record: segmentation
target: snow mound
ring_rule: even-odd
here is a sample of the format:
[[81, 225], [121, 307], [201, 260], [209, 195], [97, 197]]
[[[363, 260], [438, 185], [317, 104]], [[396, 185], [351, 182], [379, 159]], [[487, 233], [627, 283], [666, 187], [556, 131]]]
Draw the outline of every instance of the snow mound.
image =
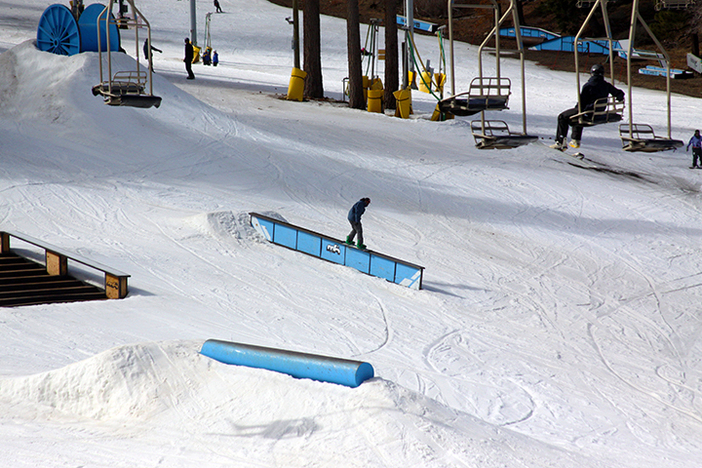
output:
[[[35, 411], [37, 416], [54, 416], [58, 413], [70, 417], [88, 418], [101, 420], [116, 418], [144, 418], [166, 409], [168, 400], [182, 392], [188, 379], [182, 376], [207, 372], [208, 361], [198, 354], [198, 342], [179, 342], [169, 344], [152, 343], [122, 346], [104, 352], [86, 360], [55, 370], [35, 375], [0, 381], [0, 397]], [[180, 388], [174, 385], [174, 378], [183, 384]]]
[[[0, 380], [0, 399], [10, 403], [11, 417], [54, 420], [68, 422], [86, 419], [121, 422], [132, 431], [147, 430], [156, 419], [167, 427], [184, 427], [196, 434], [228, 434], [246, 444], [246, 440], [255, 436], [276, 442], [275, 452], [289, 457], [301, 450], [296, 456], [309, 461], [323, 453], [332, 466], [379, 466], [378, 453], [402, 453], [401, 460], [382, 460], [383, 466], [443, 466], [447, 457], [466, 460], [478, 453], [480, 458], [494, 466], [513, 466], [517, 459], [529, 466], [542, 458], [541, 451], [554, 449], [446, 407], [422, 395], [380, 378], [375, 378], [354, 389], [338, 385], [295, 378], [269, 371], [223, 364], [198, 354], [202, 341], [178, 341], [121, 346], [61, 369], [31, 376]], [[255, 444], [249, 449], [264, 458], [275, 456], [266, 445]], [[331, 452], [327, 446], [331, 439], [337, 445]]]
[[199, 214], [188, 219], [186, 222], [203, 234], [208, 235], [220, 240], [234, 240], [238, 242], [252, 242], [261, 241], [260, 237], [250, 223], [250, 215], [246, 212], [219, 211]]
[[[251, 225], [249, 212], [220, 211], [200, 214], [187, 219], [187, 223], [203, 234], [211, 236], [217, 239], [226, 241], [231, 240], [241, 243], [255, 242], [256, 243], [266, 243], [262, 237]], [[261, 214], [284, 222], [288, 222], [283, 216], [276, 212], [266, 211], [259, 214]]]
[[[84, 68], [89, 57], [86, 53], [69, 57], [39, 51], [35, 46], [34, 41], [26, 41], [0, 55], [0, 112], [6, 113], [11, 117], [21, 117], [25, 119], [41, 118], [55, 121], [66, 118], [65, 108], [68, 102], [69, 90], [74, 86], [73, 77]], [[39, 94], [42, 99], [36, 99]]]

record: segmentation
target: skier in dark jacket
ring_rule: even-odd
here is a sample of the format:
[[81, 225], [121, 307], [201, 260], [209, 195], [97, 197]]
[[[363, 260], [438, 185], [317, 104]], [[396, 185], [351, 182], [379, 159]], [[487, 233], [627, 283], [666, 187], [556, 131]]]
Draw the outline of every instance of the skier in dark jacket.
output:
[[[580, 95], [580, 103], [582, 111], [593, 110], [601, 111], [605, 109], [594, 109], [594, 105], [597, 100], [608, 97], [610, 94], [616, 98], [620, 102], [624, 100], [625, 93], [611, 84], [604, 79], [604, 67], [600, 64], [594, 64], [591, 69], [591, 76], [587, 83], [583, 85]], [[577, 103], [576, 106], [561, 113], [558, 117], [558, 124], [556, 142], [552, 147], [561, 150], [565, 150], [567, 146], [565, 142], [571, 117], [579, 113]], [[574, 148], [579, 148], [583, 127], [574, 124], [572, 132], [572, 140], [569, 145]]]
[[195, 77], [192, 70], [192, 64], [194, 56], [194, 50], [192, 45], [190, 42], [189, 38], [185, 38], [185, 55], [184, 59], [186, 70], [188, 73], [188, 79], [194, 79]]
[[352, 206], [348, 214], [348, 219], [351, 225], [352, 229], [346, 239], [346, 243], [352, 245], [355, 236], [358, 234], [357, 247], [364, 250], [366, 247], [363, 243], [363, 231], [361, 222], [361, 218], [364, 213], [366, 208], [370, 203], [370, 198], [362, 198]]

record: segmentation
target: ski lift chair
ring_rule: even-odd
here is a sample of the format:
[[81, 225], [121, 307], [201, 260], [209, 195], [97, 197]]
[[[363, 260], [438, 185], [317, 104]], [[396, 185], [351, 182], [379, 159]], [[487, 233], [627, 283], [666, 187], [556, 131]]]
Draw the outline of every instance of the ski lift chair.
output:
[[620, 137], [622, 141], [623, 150], [630, 152], [654, 152], [670, 150], [674, 150], [684, 146], [684, 141], [656, 136], [651, 126], [646, 124], [620, 124], [619, 129]]
[[468, 92], [458, 94], [439, 101], [439, 108], [441, 112], [447, 112], [457, 116], [469, 116], [484, 111], [498, 111], [508, 109], [508, 103], [511, 86], [511, 82], [509, 78], [499, 77], [476, 77], [472, 81]]
[[[629, 46], [627, 52], [627, 65], [629, 112], [629, 124], [621, 124], [619, 129], [623, 150], [630, 152], [654, 152], [670, 150], [674, 150], [683, 146], [683, 141], [671, 139], [671, 126], [670, 57], [644, 20], [639, 11], [639, 0], [633, 0], [629, 37]], [[651, 126], [644, 124], [635, 124], [633, 116], [632, 82], [631, 78], [632, 62], [632, 52], [634, 48], [634, 40], [636, 36], [636, 28], [639, 21], [659, 49], [659, 52], [662, 56], [661, 61], [666, 65], [666, 101], [668, 138], [656, 136]], [[671, 0], [665, 0], [669, 5], [683, 3]]]
[[576, 114], [571, 117], [569, 122], [570, 126], [590, 127], [602, 124], [618, 122], [622, 120], [625, 105], [623, 101], [618, 101], [611, 96], [596, 100], [592, 109], [583, 111]]
[[[107, 46], [107, 80], [103, 79], [104, 65], [102, 57], [103, 51], [102, 39], [99, 34], [97, 40], [100, 65], [100, 83], [92, 87], [92, 92], [94, 96], [102, 95], [105, 103], [112, 106], [125, 106], [141, 108], [159, 107], [162, 101], [161, 97], [153, 95], [153, 82], [152, 77], [153, 69], [151, 56], [147, 57], [149, 61], [148, 71], [141, 70], [139, 62], [139, 43], [138, 29], [146, 28], [148, 42], [151, 43], [150, 24], [141, 14], [134, 4], [134, 0], [127, 0], [134, 13], [134, 18], [122, 18], [122, 24], [134, 30], [136, 50], [136, 70], [118, 71], [111, 76], [112, 64], [112, 49]], [[116, 22], [112, 13], [113, 2], [110, 2], [97, 17], [98, 27], [101, 21], [106, 24], [106, 43], [111, 44], [110, 26]]]
[[147, 72], [143, 71], [117, 71], [111, 80], [93, 86], [92, 90], [93, 96], [102, 95], [106, 104], [114, 106], [126, 106], [142, 108], [159, 107], [161, 103], [162, 97], [144, 94], [145, 88], [147, 81]]
[[659, 11], [663, 9], [686, 9], [691, 6], [695, 5], [695, 0], [656, 0], [655, 5], [655, 10]]
[[499, 120], [475, 120], [471, 122], [471, 130], [478, 149], [511, 149], [526, 145], [534, 141], [539, 140], [537, 136], [527, 135], [510, 131], [506, 122]]

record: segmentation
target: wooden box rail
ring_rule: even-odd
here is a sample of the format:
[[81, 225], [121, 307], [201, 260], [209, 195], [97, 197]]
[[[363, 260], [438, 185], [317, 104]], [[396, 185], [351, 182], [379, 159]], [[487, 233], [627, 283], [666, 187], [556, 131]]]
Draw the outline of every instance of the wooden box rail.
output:
[[5, 254], [10, 252], [10, 238], [12, 237], [46, 250], [45, 251], [46, 268], [49, 275], [64, 276], [68, 274], [68, 259], [74, 261], [96, 270], [103, 272], [105, 276], [105, 292], [107, 297], [111, 299], [120, 299], [125, 297], [128, 293], [128, 281], [129, 275], [113, 268], [104, 265], [97, 262], [86, 259], [73, 253], [67, 252], [52, 245], [24, 234], [16, 232], [4, 231], [0, 231], [0, 254]]

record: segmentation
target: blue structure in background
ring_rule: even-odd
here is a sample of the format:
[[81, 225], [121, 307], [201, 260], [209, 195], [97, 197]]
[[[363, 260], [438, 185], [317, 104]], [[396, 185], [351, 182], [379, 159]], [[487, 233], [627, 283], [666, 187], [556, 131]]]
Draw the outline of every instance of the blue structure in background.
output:
[[422, 289], [423, 267], [369, 250], [360, 250], [341, 241], [258, 213], [250, 213], [252, 226], [268, 241], [331, 262], [351, 267], [369, 275], [379, 277], [412, 289]]
[[[428, 32], [434, 34], [438, 29], [438, 24], [428, 22], [415, 19], [413, 21], [413, 29]], [[400, 15], [396, 15], [397, 25], [403, 28], [407, 28], [407, 17]]]
[[339, 384], [355, 388], [365, 381], [374, 377], [374, 369], [369, 363], [330, 357], [237, 343], [210, 339], [203, 344], [200, 353], [208, 357], [227, 364], [238, 365], [269, 370], [287, 374], [297, 378], [308, 378], [314, 380]]
[[[542, 39], [545, 41], [547, 41], [561, 37], [560, 35], [541, 28], [531, 27], [525, 26], [521, 26], [520, 29], [521, 36], [523, 40], [528, 39]], [[516, 37], [515, 31], [515, 27], [509, 27], [505, 28], [500, 28], [500, 36], [505, 37]]]
[[[542, 43], [532, 47], [530, 47], [530, 50], [546, 50], [572, 52], [574, 51], [574, 36], [563, 36]], [[581, 53], [598, 54], [609, 55], [609, 45], [607, 40], [590, 40], [588, 41], [582, 41], [578, 46], [578, 52]], [[613, 41], [613, 46], [614, 50], [618, 50], [619, 46], [617, 41]]]
[[[531, 50], [544, 50], [555, 51], [574, 52], [574, 46], [575, 36], [563, 36], [540, 28], [521, 26], [520, 31], [523, 40], [536, 39], [542, 39], [542, 42], [529, 48]], [[578, 53], [584, 53], [609, 55], [609, 44], [607, 40], [595, 39], [597, 40], [590, 40], [582, 41], [578, 47]], [[500, 35], [504, 37], [515, 37], [515, 27], [500, 28]], [[612, 46], [615, 51], [622, 51], [622, 45], [617, 41], [613, 41]]]

